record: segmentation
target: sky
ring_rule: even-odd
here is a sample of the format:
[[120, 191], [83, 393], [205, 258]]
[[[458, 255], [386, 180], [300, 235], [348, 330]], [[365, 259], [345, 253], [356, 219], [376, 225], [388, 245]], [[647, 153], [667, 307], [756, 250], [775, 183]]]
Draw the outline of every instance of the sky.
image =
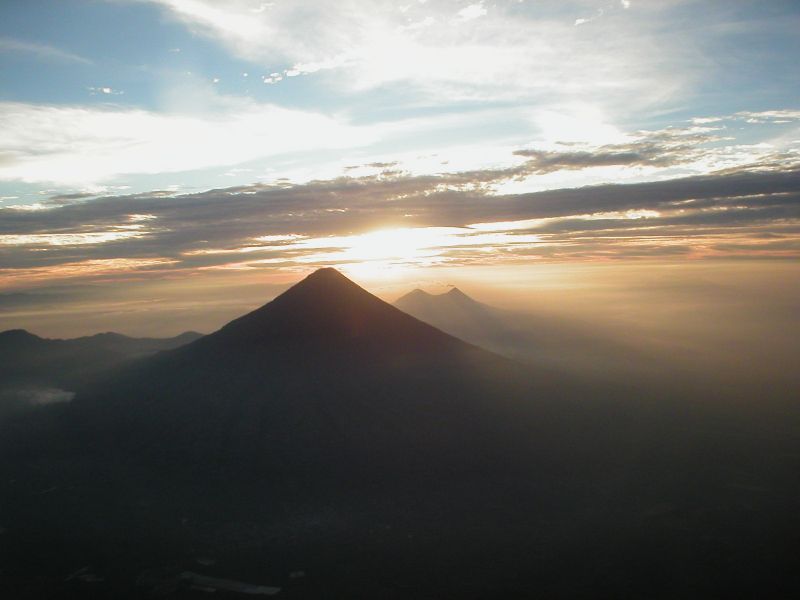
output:
[[800, 251], [800, 5], [793, 1], [697, 0], [316, 1], [312, 0], [6, 0], [0, 4], [0, 327], [24, 327], [49, 335], [75, 335], [109, 328], [135, 334], [176, 333], [183, 329], [211, 330], [247, 307], [259, 304], [317, 266], [335, 266], [388, 299], [416, 286], [470, 285], [488, 296], [499, 289], [529, 294], [555, 288], [562, 294], [654, 273], [696, 289], [697, 274], [765, 286], [785, 304], [792, 296], [780, 282], [795, 275]]

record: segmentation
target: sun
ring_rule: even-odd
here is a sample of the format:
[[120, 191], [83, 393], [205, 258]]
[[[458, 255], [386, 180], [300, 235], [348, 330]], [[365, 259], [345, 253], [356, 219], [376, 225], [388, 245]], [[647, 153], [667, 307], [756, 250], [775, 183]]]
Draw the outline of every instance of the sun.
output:
[[452, 244], [452, 238], [460, 231], [456, 228], [426, 227], [428, 228], [403, 228], [383, 229], [350, 236], [334, 236], [304, 240], [297, 242], [296, 246], [320, 251], [304, 256], [304, 262], [335, 264], [350, 274], [361, 277], [374, 278], [392, 277], [420, 267], [438, 264], [446, 260], [444, 253], [446, 248]]
[[439, 254], [439, 249], [443, 244], [447, 232], [438, 230], [441, 228], [399, 228], [397, 229], [379, 230], [346, 238], [344, 247], [341, 252], [341, 258], [360, 262], [371, 261], [388, 261], [395, 260], [412, 263], [419, 260], [431, 258]]

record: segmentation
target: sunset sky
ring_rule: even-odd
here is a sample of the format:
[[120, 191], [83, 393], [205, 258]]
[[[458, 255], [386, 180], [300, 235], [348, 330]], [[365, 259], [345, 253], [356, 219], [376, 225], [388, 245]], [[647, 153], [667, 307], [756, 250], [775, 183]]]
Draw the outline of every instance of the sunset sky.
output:
[[604, 281], [630, 281], [633, 273], [661, 272], [660, 281], [736, 281], [737, 290], [757, 281], [766, 295], [777, 285], [782, 298], [793, 297], [782, 282], [795, 276], [800, 252], [800, 9], [798, 2], [658, 0], [431, 0], [326, 2], [319, 0], [5, 0], [0, 6], [0, 329], [25, 326], [50, 335], [90, 333], [111, 328], [135, 334], [213, 328], [318, 266], [336, 266], [390, 299], [414, 286], [470, 282], [477, 289], [567, 290]]

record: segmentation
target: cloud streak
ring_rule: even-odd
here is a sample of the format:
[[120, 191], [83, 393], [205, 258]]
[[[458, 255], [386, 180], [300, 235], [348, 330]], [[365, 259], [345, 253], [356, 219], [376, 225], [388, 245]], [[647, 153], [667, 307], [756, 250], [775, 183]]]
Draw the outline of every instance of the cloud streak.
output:
[[562, 170], [578, 170], [595, 167], [617, 166], [630, 167], [666, 167], [690, 163], [715, 154], [714, 150], [703, 145], [719, 140], [710, 130], [675, 128], [654, 132], [642, 132], [631, 141], [626, 143], [605, 145], [585, 150], [546, 150], [530, 149], [516, 150], [514, 154], [528, 159], [524, 168], [525, 172], [542, 174]]
[[69, 52], [47, 44], [36, 43], [5, 37], [0, 37], [0, 52], [8, 52], [29, 54], [43, 60], [91, 65], [93, 62], [85, 57]]

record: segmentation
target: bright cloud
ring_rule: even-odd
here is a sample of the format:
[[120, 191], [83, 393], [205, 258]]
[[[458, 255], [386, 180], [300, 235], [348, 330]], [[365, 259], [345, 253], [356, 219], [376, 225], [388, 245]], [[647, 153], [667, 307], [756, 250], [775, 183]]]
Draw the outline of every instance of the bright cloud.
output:
[[487, 14], [487, 10], [481, 1], [478, 3], [469, 5], [466, 7], [458, 11], [458, 15], [462, 20], [467, 21], [475, 19], [483, 16]]
[[105, 180], [121, 173], [157, 173], [182, 171], [222, 165], [231, 165], [263, 157], [301, 150], [357, 146], [369, 142], [373, 136], [367, 129], [354, 127], [317, 113], [252, 102], [241, 102], [212, 115], [158, 113], [144, 110], [114, 107], [100, 108], [38, 105], [17, 103], [0, 103], [0, 128], [3, 132], [0, 149], [4, 159], [0, 165], [0, 180], [47, 181], [65, 184], [80, 184]]
[[107, 86], [103, 86], [101, 87], [89, 87], [88, 89], [91, 95], [123, 95], [124, 93], [123, 91], [117, 90]]
[[[455, 7], [448, 3], [414, 3], [401, 7], [387, 0], [366, 3], [350, 0], [334, 3], [311, 0], [277, 3], [259, 11], [257, 3], [238, 0], [223, 3], [210, 0], [149, 0], [162, 6], [196, 32], [216, 38], [240, 58], [272, 67], [283, 61], [285, 68], [277, 74], [287, 76], [337, 70], [336, 85], [359, 91], [397, 83], [415, 84], [417, 91], [439, 98], [509, 98], [548, 93], [554, 103], [559, 98], [581, 98], [601, 104], [616, 101], [645, 105], [682, 85], [676, 69], [669, 64], [682, 62], [689, 44], [685, 43], [666, 56], [644, 25], [630, 20], [605, 23], [603, 33], [589, 37], [572, 26], [571, 20], [521, 11], [517, 2], [498, 2], [489, 10], [483, 1]], [[274, 68], [269, 81], [276, 81]], [[657, 77], [652, 67], [659, 64]]]

